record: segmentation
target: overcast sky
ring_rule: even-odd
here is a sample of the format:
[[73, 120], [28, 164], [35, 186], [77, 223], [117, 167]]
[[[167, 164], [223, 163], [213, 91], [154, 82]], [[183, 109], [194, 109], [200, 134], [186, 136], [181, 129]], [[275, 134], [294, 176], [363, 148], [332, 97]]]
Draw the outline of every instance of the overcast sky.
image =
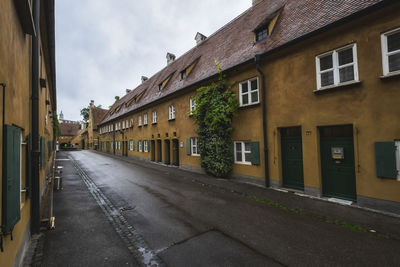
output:
[[88, 106], [90, 100], [94, 100], [95, 104], [107, 108], [112, 105], [115, 95], [122, 96], [127, 88], [135, 88], [140, 84], [142, 75], [150, 77], [166, 66], [166, 53], [171, 52], [178, 57], [195, 46], [194, 35], [198, 32], [208, 36], [250, 7], [252, 0], [121, 0], [56, 0], [56, 46], [58, 113], [62, 110], [64, 115], [64, 119], [73, 120], [81, 120], [80, 113], [81, 108]]

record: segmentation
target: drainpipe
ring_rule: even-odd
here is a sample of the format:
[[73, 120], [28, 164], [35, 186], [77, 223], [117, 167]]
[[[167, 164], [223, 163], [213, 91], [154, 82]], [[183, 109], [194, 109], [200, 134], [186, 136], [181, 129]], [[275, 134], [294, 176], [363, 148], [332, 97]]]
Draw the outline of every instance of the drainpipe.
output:
[[32, 180], [31, 184], [32, 188], [31, 201], [31, 230], [32, 234], [38, 234], [40, 231], [40, 188], [39, 165], [39, 158], [40, 154], [39, 147], [39, 68], [39, 51], [40, 19], [40, 0], [33, 0], [33, 16], [35, 27], [37, 34], [32, 37], [32, 109], [31, 116], [32, 124]]
[[269, 172], [268, 159], [268, 150], [267, 135], [267, 131], [266, 108], [265, 96], [266, 92], [265, 85], [265, 77], [263, 72], [260, 67], [260, 55], [256, 55], [254, 59], [256, 63], [256, 68], [259, 73], [261, 78], [262, 100], [262, 118], [263, 132], [264, 154], [264, 163], [265, 169], [264, 167], [265, 175], [265, 186], [268, 187], [270, 186]]

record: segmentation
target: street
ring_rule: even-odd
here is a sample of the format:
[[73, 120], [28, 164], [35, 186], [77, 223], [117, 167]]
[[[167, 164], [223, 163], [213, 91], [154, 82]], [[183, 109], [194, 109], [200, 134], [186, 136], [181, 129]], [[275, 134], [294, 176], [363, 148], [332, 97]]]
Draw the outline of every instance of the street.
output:
[[[72, 260], [64, 244], [54, 256], [57, 244], [57, 232], [63, 224], [62, 206], [71, 205], [65, 201], [61, 203], [57, 200], [75, 183], [69, 183], [70, 176], [64, 174], [64, 190], [56, 193], [55, 206], [56, 230], [47, 232], [44, 248], [44, 266], [59, 261], [68, 266], [94, 266], [94, 258], [98, 258], [96, 265], [111, 266], [121, 265], [168, 266], [400, 266], [400, 258], [399, 219], [392, 217], [296, 196], [291, 197], [299, 206], [290, 206], [285, 193], [243, 184], [234, 184], [230, 182], [184, 171], [177, 168], [163, 166], [131, 159], [127, 160], [89, 151], [58, 152], [59, 164], [71, 169], [80, 175], [93, 197], [87, 197], [76, 203], [76, 214], [68, 214], [70, 228], [79, 218], [78, 212], [88, 213], [93, 209], [99, 209], [93, 202], [100, 206], [104, 213], [96, 213], [95, 219], [103, 221], [98, 225], [88, 225], [82, 234], [90, 232], [88, 239], [82, 238], [79, 242], [92, 242], [102, 228], [107, 229], [111, 225], [116, 231], [107, 230], [106, 236], [95, 242], [103, 242], [104, 250], [112, 255], [106, 256], [100, 251], [91, 259], [75, 257]], [[312, 211], [301, 208], [302, 202], [317, 206]], [[265, 198], [250, 194], [251, 190], [265, 194]], [[318, 209], [332, 215], [328, 220], [325, 214], [317, 215]], [[358, 219], [367, 223], [363, 225], [356, 224]], [[82, 254], [97, 253], [89, 249]], [[354, 216], [354, 222], [343, 220]], [[115, 262], [107, 261], [111, 257], [115, 257]], [[267, 199], [269, 193], [272, 199]]]

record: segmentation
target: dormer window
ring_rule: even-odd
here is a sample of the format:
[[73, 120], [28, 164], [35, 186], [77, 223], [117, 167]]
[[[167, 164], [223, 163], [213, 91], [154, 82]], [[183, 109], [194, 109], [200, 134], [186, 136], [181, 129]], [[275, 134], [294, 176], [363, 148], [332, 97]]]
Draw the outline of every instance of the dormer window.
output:
[[201, 57], [199, 57], [195, 59], [190, 65], [180, 72], [180, 79], [183, 80], [187, 78], [190, 74], [198, 62], [200, 58]]
[[268, 38], [268, 25], [265, 25], [263, 28], [256, 30], [255, 35], [256, 33], [256, 42], [258, 42], [264, 40]]
[[163, 86], [162, 82], [160, 85], [159, 83], [159, 91], [162, 91], [163, 87]]
[[254, 40], [256, 43], [264, 40], [268, 38], [272, 33], [279, 17], [280, 13], [283, 8], [281, 8], [275, 12], [271, 14], [262, 22], [255, 28], [254, 32], [255, 36], [254, 35]]
[[181, 80], [183, 80], [187, 77], [186, 72], [186, 70], [185, 70], [181, 72]]
[[162, 91], [167, 85], [174, 73], [171, 73], [164, 81], [159, 84], [159, 91]]

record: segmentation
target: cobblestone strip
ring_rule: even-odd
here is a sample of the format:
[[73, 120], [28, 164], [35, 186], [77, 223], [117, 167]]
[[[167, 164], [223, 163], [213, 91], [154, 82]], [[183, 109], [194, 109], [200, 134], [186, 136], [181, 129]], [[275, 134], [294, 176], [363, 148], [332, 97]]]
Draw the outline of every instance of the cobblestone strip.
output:
[[130, 251], [138, 261], [140, 263], [144, 266], [166, 266], [157, 255], [151, 250], [142, 237], [133, 226], [131, 226], [120, 212], [102, 192], [85, 172], [84, 172], [73, 158], [70, 156], [71, 161], [92, 195], [105, 214], [108, 219], [111, 223], [116, 231], [125, 243]]

